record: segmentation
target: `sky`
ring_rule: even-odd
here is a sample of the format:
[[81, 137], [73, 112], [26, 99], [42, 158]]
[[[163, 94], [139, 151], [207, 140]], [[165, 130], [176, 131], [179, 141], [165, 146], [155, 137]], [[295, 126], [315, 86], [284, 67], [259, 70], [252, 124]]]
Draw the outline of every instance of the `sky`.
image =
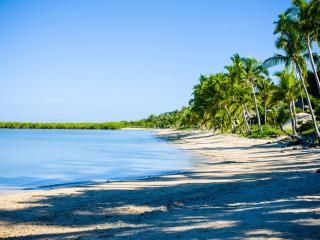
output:
[[186, 105], [191, 97], [193, 85], [197, 84], [200, 74], [205, 74], [221, 72], [225, 66], [230, 64], [230, 58], [235, 52], [244, 57], [254, 57], [261, 61], [277, 52], [274, 43], [276, 38], [273, 34], [274, 22], [279, 14], [291, 5], [289, 0], [120, 0], [0, 0], [0, 121], [59, 122], [93, 122], [131, 120], [144, 118], [151, 114], [157, 114], [174, 110]]

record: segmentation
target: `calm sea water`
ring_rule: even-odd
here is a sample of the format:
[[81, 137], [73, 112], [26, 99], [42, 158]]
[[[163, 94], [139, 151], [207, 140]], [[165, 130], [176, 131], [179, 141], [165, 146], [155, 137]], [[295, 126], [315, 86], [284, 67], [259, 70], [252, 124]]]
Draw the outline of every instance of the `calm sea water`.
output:
[[57, 184], [71, 184], [89, 182], [126, 179], [157, 175], [164, 173], [177, 171], [187, 169], [193, 165], [194, 157], [190, 155], [186, 152], [177, 148], [171, 144], [155, 137], [155, 133], [151, 131], [142, 131], [114, 130], [110, 131], [102, 130], [60, 130], [0, 129], [0, 190], [5, 190], [33, 188], [56, 185]]

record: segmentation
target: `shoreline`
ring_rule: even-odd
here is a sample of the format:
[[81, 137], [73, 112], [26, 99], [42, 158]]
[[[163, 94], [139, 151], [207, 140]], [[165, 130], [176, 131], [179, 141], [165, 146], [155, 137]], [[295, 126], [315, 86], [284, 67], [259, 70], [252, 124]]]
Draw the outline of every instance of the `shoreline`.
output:
[[32, 190], [24, 193], [7, 196], [0, 196], [0, 238], [14, 239], [52, 239], [56, 238], [103, 239], [119, 239], [125, 236], [126, 239], [159, 239], [178, 238], [182, 239], [199, 238], [252, 238], [297, 239], [301, 238], [316, 239], [320, 237], [320, 222], [319, 218], [320, 208], [320, 195], [319, 174], [313, 173], [320, 168], [319, 159], [320, 149], [307, 150], [296, 147], [286, 147], [282, 144], [272, 143], [267, 144], [270, 140], [240, 138], [232, 135], [219, 135], [215, 136], [199, 131], [185, 131], [159, 130], [160, 138], [171, 140], [177, 147], [206, 157], [201, 164], [189, 171], [163, 175], [144, 179], [94, 184], [47, 190]]
[[[66, 188], [79, 187], [83, 187], [100, 184], [106, 184], [114, 182], [136, 181], [150, 179], [168, 175], [179, 174], [185, 173], [194, 168], [195, 167], [187, 167], [189, 168], [175, 170], [159, 171], [158, 173], [142, 175], [141, 176], [123, 177], [113, 178], [102, 180], [96, 180], [98, 181], [92, 180], [84, 181], [59, 183], [57, 184], [42, 185], [31, 187], [25, 187], [21, 188], [13, 186], [12, 187], [8, 186], [4, 187], [4, 189], [0, 189], [0, 196], [7, 196], [12, 194], [27, 193], [31, 191], [44, 190], [50, 190]], [[109, 129], [100, 131], [123, 131], [121, 130], [128, 131], [145, 131], [154, 132], [156, 138], [169, 144], [175, 144], [171, 140], [160, 137], [159, 136], [164, 129], [146, 128], [124, 128], [120, 129], [114, 130]], [[86, 129], [57, 129], [60, 130], [77, 130], [75, 131], [82, 130], [88, 130]], [[30, 129], [33, 130], [58, 130], [56, 129]], [[196, 155], [188, 153], [190, 155]]]
[[146, 175], [138, 177], [132, 177], [115, 179], [96, 181], [73, 182], [63, 183], [59, 184], [45, 185], [35, 187], [31, 187], [19, 189], [0, 190], [0, 201], [2, 196], [4, 197], [15, 194], [26, 193], [34, 191], [41, 191], [41, 190], [45, 191], [62, 189], [67, 188], [82, 187], [86, 187], [104, 184], [115, 183], [119, 182], [134, 181], [151, 180], [154, 178], [179, 174], [185, 174], [190, 170], [195, 168], [191, 168], [189, 169], [172, 171], [164, 172], [158, 174], [152, 175]]

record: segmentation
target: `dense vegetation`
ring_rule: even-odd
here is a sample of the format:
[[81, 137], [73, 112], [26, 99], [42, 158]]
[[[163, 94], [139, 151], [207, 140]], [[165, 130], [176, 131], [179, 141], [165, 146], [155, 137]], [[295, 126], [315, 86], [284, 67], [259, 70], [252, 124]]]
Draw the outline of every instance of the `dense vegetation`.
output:
[[130, 126], [128, 122], [122, 121], [124, 122], [116, 122], [94, 123], [39, 123], [17, 122], [0, 122], [0, 128], [9, 128], [30, 129], [99, 129], [110, 130], [119, 129]]
[[[225, 132], [229, 131], [241, 133], [245, 135], [262, 136], [277, 134], [284, 130], [282, 124], [291, 118], [291, 131], [286, 131], [292, 138], [299, 139], [307, 133], [320, 139], [320, 135], [316, 116], [320, 116], [320, 87], [319, 78], [320, 60], [319, 56], [313, 49], [319, 49], [320, 35], [320, 0], [313, 0], [308, 2], [304, 0], [292, 0], [292, 6], [279, 16], [275, 24], [274, 34], [278, 36], [275, 44], [280, 52], [262, 62], [252, 58], [241, 57], [238, 53], [231, 56], [231, 64], [220, 73], [200, 76], [199, 83], [193, 88], [193, 96], [188, 105], [177, 111], [156, 115], [152, 115], [140, 122], [142, 126], [151, 127], [165, 127], [186, 128], [195, 127], [217, 131]], [[268, 74], [268, 69], [279, 64], [284, 68], [272, 76]], [[306, 113], [310, 115], [310, 120], [298, 121], [297, 113]]]
[[[192, 97], [188, 105], [179, 110], [158, 115], [150, 115], [147, 119], [131, 122], [85, 123], [0, 123], [1, 128], [43, 128], [96, 129], [116, 129], [125, 127], [174, 128], [198, 128], [223, 132], [232, 132], [255, 137], [262, 137], [279, 134], [284, 131], [294, 139], [303, 139], [305, 135], [312, 135], [316, 140], [320, 138], [318, 123], [316, 117], [320, 115], [320, 84], [319, 80], [320, 58], [314, 49], [319, 51], [320, 41], [320, 0], [293, 0], [291, 7], [279, 15], [275, 25], [274, 33], [278, 36], [275, 44], [280, 52], [262, 62], [260, 62], [254, 58], [242, 57], [238, 54], [234, 54], [229, 65], [219, 73], [200, 76], [199, 83], [194, 86]], [[272, 76], [268, 74], [268, 69], [279, 64], [284, 68]], [[298, 113], [308, 113], [311, 119], [299, 121], [297, 117]], [[283, 129], [283, 125], [289, 118], [291, 122], [291, 131]]]

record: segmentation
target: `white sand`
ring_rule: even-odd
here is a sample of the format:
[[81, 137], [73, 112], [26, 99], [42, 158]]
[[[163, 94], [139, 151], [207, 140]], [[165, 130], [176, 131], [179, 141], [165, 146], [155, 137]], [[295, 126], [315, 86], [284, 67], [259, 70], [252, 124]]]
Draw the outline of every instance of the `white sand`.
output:
[[212, 136], [198, 131], [184, 132], [162, 130], [161, 137], [182, 138], [174, 143], [179, 147], [206, 156], [205, 160], [189, 173], [169, 175], [146, 180], [119, 182], [66, 188], [60, 189], [31, 191], [0, 196], [0, 238], [13, 239], [178, 239], [320, 239], [320, 174], [316, 174], [315, 170], [320, 168], [320, 149], [285, 148], [282, 144], [265, 144], [270, 140], [256, 140], [227, 135]]

